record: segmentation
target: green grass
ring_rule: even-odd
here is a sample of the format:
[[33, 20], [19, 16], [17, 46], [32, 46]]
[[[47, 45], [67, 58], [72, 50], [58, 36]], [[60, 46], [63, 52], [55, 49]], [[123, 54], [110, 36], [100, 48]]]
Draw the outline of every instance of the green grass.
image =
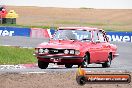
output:
[[125, 26], [127, 24], [115, 23], [108, 23], [94, 22], [90, 22], [76, 21], [72, 21], [68, 20], [70, 21], [55, 21], [55, 24], [75, 24], [87, 26]]
[[0, 46], [0, 64], [25, 64], [32, 63], [36, 63], [37, 59], [33, 56], [33, 51], [35, 50], [31, 49], [23, 48], [12, 47], [4, 46]]
[[23, 25], [11, 24], [0, 24], [0, 26], [6, 26], [13, 27], [17, 27], [30, 28], [43, 28], [46, 29], [51, 27], [49, 26], [41, 26], [29, 25]]
[[70, 21], [64, 20], [60, 20], [62, 21], [59, 20], [57, 21], [56, 21], [52, 24], [56, 24], [53, 26], [49, 25], [47, 26], [48, 25], [44, 26], [28, 25], [24, 25], [10, 24], [0, 24], [0, 26], [5, 26], [16, 27], [31, 28], [37, 28], [50, 29], [52, 26], [55, 30], [56, 29], [58, 28], [58, 24], [63, 24], [60, 26], [67, 25], [72, 25], [85, 26], [94, 27], [101, 28], [106, 31], [123, 31], [132, 32], [132, 29], [130, 27], [124, 28], [123, 27], [128, 25], [129, 24], [119, 23], [108, 23], [94, 22], [93, 23], [91, 22], [92, 23], [88, 22], [74, 21], [68, 20]]
[[102, 25], [106, 25], [108, 24], [100, 23], [91, 23], [78, 21], [57, 21], [54, 23], [59, 24], [72, 24], [85, 25], [89, 25], [98, 26]]

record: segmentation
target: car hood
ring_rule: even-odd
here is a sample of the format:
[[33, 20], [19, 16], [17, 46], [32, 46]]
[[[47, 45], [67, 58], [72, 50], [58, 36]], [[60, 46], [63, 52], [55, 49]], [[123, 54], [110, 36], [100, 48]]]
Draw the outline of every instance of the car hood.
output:
[[84, 46], [88, 44], [89, 43], [84, 44], [84, 42], [73, 40], [53, 40], [51, 41], [47, 42], [49, 43], [42, 43], [37, 47], [40, 48], [53, 48], [66, 49], [74, 49], [79, 50], [81, 48], [86, 47]]

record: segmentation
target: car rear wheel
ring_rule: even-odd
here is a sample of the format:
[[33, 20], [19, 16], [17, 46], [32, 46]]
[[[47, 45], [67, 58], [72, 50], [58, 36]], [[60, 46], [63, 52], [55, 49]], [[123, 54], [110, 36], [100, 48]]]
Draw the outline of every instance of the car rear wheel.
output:
[[86, 54], [84, 57], [83, 62], [77, 66], [83, 68], [86, 67], [87, 67], [88, 63], [88, 57], [90, 57]]
[[72, 68], [73, 65], [71, 64], [65, 64], [65, 67], [68, 68]]
[[111, 66], [112, 56], [113, 55], [109, 54], [108, 59], [109, 60], [101, 65], [103, 66], [101, 67], [106, 68]]
[[42, 69], [46, 69], [48, 67], [49, 63], [48, 63], [38, 60], [38, 67]]

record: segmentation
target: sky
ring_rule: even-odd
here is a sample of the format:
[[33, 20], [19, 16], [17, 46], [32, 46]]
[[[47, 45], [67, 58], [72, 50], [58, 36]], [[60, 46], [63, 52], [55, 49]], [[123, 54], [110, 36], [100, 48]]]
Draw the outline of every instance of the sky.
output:
[[3, 5], [8, 5], [23, 6], [32, 6], [47, 7], [56, 7], [71, 8], [83, 8], [81, 7], [90, 8], [105, 9], [132, 9], [132, 0], [0, 0], [0, 4]]

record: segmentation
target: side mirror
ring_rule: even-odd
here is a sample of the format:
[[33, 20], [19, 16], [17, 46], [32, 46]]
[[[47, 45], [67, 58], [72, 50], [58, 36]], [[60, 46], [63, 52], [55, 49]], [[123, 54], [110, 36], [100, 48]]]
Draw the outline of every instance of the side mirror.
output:
[[52, 38], [49, 39], [53, 40], [53, 36]]
[[47, 39], [50, 41], [54, 39], [52, 38]]
[[99, 43], [100, 43], [100, 40], [97, 40], [94, 42]]

